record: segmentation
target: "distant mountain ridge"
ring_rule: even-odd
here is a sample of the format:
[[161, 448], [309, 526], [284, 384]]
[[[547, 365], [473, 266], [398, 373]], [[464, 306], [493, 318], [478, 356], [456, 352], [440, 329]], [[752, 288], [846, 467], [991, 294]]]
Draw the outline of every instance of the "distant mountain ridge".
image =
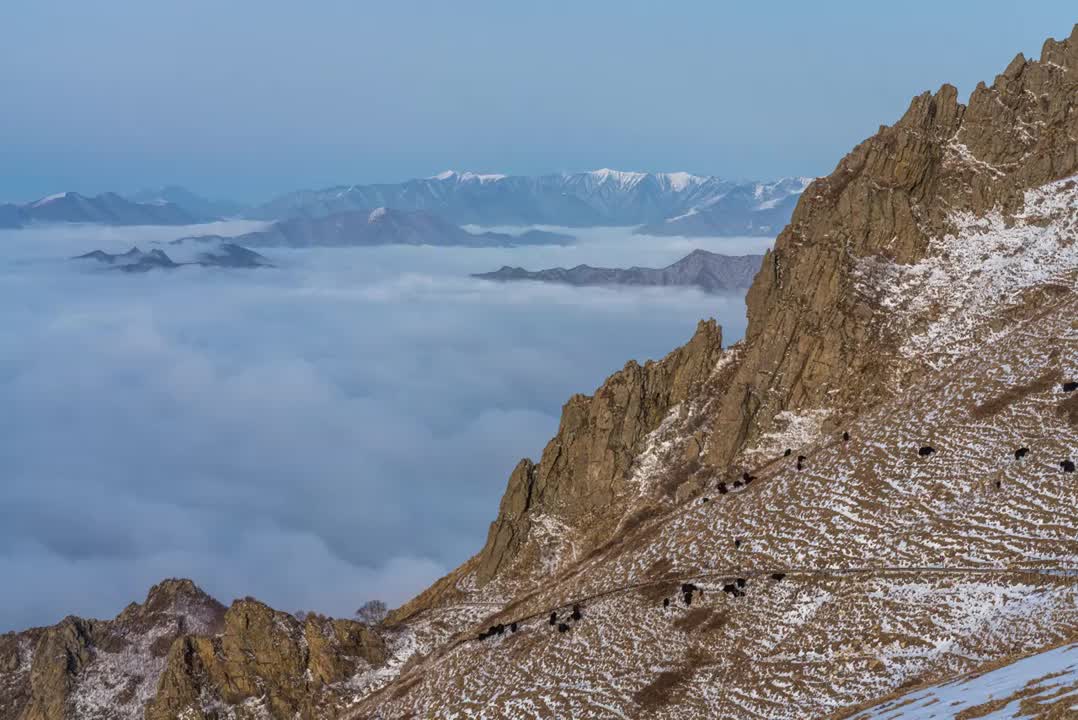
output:
[[518, 267], [504, 266], [496, 272], [473, 274], [473, 277], [496, 281], [530, 280], [584, 286], [607, 285], [660, 286], [694, 286], [711, 293], [748, 289], [762, 262], [763, 255], [728, 256], [697, 249], [673, 264], [660, 269], [637, 267], [623, 269], [594, 267], [582, 264], [570, 269], [560, 268], [531, 271]]
[[109, 253], [98, 249], [72, 258], [74, 260], [93, 260], [121, 271], [130, 273], [145, 272], [156, 269], [171, 269], [186, 265], [195, 265], [203, 267], [248, 268], [273, 267], [272, 263], [259, 253], [217, 237], [201, 238], [183, 238], [169, 242], [170, 254], [159, 248], [154, 248], [146, 252], [135, 246], [123, 253]]
[[138, 203], [111, 192], [89, 197], [76, 192], [61, 192], [23, 205], [11, 204], [0, 205], [0, 228], [19, 228], [27, 225], [43, 223], [83, 223], [113, 225], [177, 225], [194, 224], [206, 219], [198, 216], [171, 202], [147, 203]]
[[[436, 213], [457, 224], [499, 225], [624, 226], [656, 226], [663, 234], [710, 233], [763, 235], [777, 232], [788, 219], [797, 198], [807, 185], [808, 178], [788, 178], [771, 183], [739, 182], [681, 172], [663, 173], [628, 172], [604, 169], [594, 171], [533, 176], [516, 176], [447, 171], [431, 177], [390, 184], [354, 185], [288, 193], [245, 213], [251, 219], [276, 220], [300, 217], [316, 218], [347, 211], [368, 210], [378, 207]], [[699, 212], [709, 219], [707, 223], [678, 221]]]
[[204, 219], [224, 219], [239, 215], [246, 208], [242, 204], [225, 200], [206, 198], [183, 187], [175, 185], [169, 185], [161, 187], [144, 189], [126, 196], [131, 201], [143, 204], [162, 205], [170, 204], [178, 207], [192, 215]]
[[640, 226], [635, 230], [636, 234], [696, 237], [709, 236], [738, 236], [775, 235], [788, 223], [801, 194], [809, 182], [809, 178], [787, 178], [771, 184], [741, 185], [703, 205], [693, 208], [682, 214], [661, 221]]
[[423, 211], [405, 211], [381, 207], [368, 211], [348, 211], [322, 217], [298, 217], [280, 221], [266, 229], [245, 234], [232, 239], [235, 243], [256, 247], [319, 247], [374, 246], [395, 244], [470, 247], [503, 247], [519, 245], [566, 244], [575, 240], [573, 236], [537, 230], [530, 230], [516, 235], [497, 232], [472, 233], [434, 214]]

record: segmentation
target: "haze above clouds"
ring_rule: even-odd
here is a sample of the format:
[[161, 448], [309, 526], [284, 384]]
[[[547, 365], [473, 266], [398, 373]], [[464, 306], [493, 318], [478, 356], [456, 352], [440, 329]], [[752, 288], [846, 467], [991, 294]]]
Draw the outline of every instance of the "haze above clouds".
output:
[[134, 276], [86, 268], [64, 258], [96, 248], [116, 252], [197, 231], [236, 233], [254, 228], [252, 222], [197, 228], [45, 228], [0, 232], [0, 319], [8, 341], [0, 359], [0, 466], [4, 468], [4, 502], [0, 504], [0, 631], [56, 621], [64, 615], [111, 616], [164, 576], [190, 576], [223, 601], [249, 594], [283, 609], [312, 609], [345, 616], [371, 596], [398, 604], [480, 548], [511, 469], [523, 455], [535, 458], [556, 429], [560, 406], [572, 392], [589, 392], [630, 358], [658, 358], [690, 336], [699, 317], [716, 316], [732, 342], [744, 331], [743, 300], [686, 290], [577, 288], [526, 283], [501, 285], [470, 279], [468, 273], [515, 265], [665, 265], [697, 247], [737, 254], [762, 251], [768, 239], [650, 239], [616, 229], [574, 231], [584, 239], [578, 246], [480, 250], [397, 247], [266, 252], [278, 269], [234, 271], [192, 268]]
[[0, 201], [27, 201], [65, 189], [93, 193], [178, 183], [210, 195], [254, 202], [300, 188], [423, 177], [447, 169], [529, 174], [610, 167], [627, 170], [675, 170], [751, 179], [827, 174], [850, 147], [901, 115], [914, 95], [953, 81], [964, 95], [1006, 66], [1000, 49], [1037, 54], [1046, 36], [1067, 36], [1074, 22], [1074, 0], [872, 3], [837, 0], [828, 3], [605, 0], [536, 3], [465, 0], [450, 3], [258, 0], [188, 0], [184, 2], [13, 0], [4, 3], [4, 42], [0, 44], [0, 168]]

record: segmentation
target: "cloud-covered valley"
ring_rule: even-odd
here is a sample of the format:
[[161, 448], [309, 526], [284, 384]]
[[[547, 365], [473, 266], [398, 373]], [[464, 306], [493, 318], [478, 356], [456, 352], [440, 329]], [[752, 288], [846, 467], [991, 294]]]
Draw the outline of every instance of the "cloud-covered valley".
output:
[[[193, 267], [135, 275], [94, 271], [65, 258], [97, 248], [114, 252], [192, 233], [192, 228], [65, 228], [0, 231], [0, 485], [0, 574], [9, 584], [0, 598], [0, 631], [56, 621], [64, 614], [111, 616], [164, 576], [189, 576], [222, 601], [249, 594], [284, 609], [312, 609], [345, 616], [372, 596], [399, 603], [480, 548], [510, 470], [521, 456], [536, 457], [556, 429], [560, 406], [572, 392], [589, 392], [627, 360], [659, 357], [689, 337], [699, 317], [718, 317], [730, 342], [744, 330], [744, 300], [687, 290], [579, 288], [527, 283], [500, 285], [467, 277], [508, 264], [535, 268], [584, 263], [612, 266], [669, 264], [696, 247], [737, 254], [760, 252], [767, 240], [648, 238], [615, 229], [580, 231], [576, 246], [508, 249], [382, 248], [266, 251], [277, 268], [234, 271]], [[247, 223], [198, 228], [199, 232], [239, 233], [255, 226]]]

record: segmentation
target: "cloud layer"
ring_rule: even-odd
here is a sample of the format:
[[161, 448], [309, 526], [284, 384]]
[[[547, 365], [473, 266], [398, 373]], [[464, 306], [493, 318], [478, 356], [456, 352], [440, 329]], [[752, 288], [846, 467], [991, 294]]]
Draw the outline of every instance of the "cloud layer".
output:
[[[67, 613], [109, 617], [164, 576], [189, 576], [223, 601], [250, 594], [284, 609], [312, 609], [345, 616], [371, 596], [397, 604], [479, 549], [512, 465], [523, 455], [536, 457], [557, 426], [559, 407], [572, 392], [589, 392], [629, 358], [659, 357], [689, 337], [699, 317], [716, 316], [733, 340], [744, 330], [743, 300], [688, 291], [579, 288], [532, 284], [496, 285], [466, 277], [502, 265], [667, 264], [702, 243], [639, 237], [617, 230], [587, 231], [578, 247], [476, 250], [395, 247], [273, 252], [278, 269], [241, 272], [194, 268], [138, 276], [90, 271], [63, 258], [98, 247], [112, 251], [184, 234], [190, 229], [63, 228], [0, 233], [0, 318], [6, 339], [0, 350], [0, 578], [0, 630], [54, 622]], [[703, 242], [707, 249], [756, 253], [761, 240]], [[248, 225], [212, 228], [215, 233], [248, 230]]]

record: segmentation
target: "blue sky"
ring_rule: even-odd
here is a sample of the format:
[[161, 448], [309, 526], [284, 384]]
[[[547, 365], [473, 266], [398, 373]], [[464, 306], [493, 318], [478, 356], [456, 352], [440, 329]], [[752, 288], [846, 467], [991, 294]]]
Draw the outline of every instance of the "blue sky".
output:
[[205, 193], [255, 201], [289, 189], [349, 182], [393, 181], [449, 169], [533, 173], [601, 167], [689, 171], [747, 178], [826, 173], [852, 145], [901, 114], [913, 94], [952, 81], [965, 96], [979, 79], [991, 80], [1018, 50], [1036, 56], [1045, 37], [1065, 37], [1078, 17], [1070, 1], [756, 3], [599, 1], [585, 2], [359, 2], [347, 0], [188, 0], [184, 2], [5, 0], [0, 48], [0, 200], [27, 200], [59, 190], [124, 191], [175, 181]]

